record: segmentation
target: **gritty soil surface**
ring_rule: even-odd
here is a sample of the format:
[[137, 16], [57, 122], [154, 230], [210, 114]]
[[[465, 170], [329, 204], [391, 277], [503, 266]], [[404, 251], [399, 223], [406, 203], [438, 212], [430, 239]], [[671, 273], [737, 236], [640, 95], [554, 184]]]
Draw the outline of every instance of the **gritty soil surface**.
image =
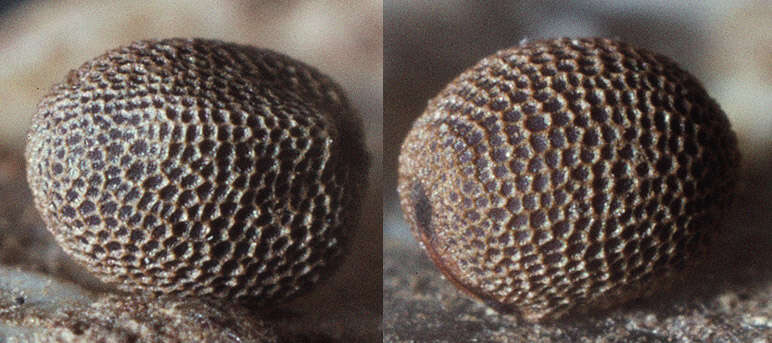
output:
[[751, 169], [744, 175], [731, 215], [724, 223], [720, 237], [713, 243], [708, 256], [669, 290], [651, 298], [638, 300], [610, 311], [566, 318], [560, 321], [535, 324], [528, 323], [512, 315], [499, 314], [470, 299], [447, 281], [413, 241], [387, 239], [384, 248], [384, 342], [658, 342], [772, 342], [772, 228], [769, 200], [772, 196], [771, 159], [750, 159]]
[[148, 299], [141, 296], [108, 295], [88, 305], [67, 303], [51, 308], [24, 301], [18, 301], [0, 314], [0, 322], [7, 327], [13, 327], [16, 332], [0, 335], [0, 342], [4, 336], [9, 342], [104, 342], [108, 343], [139, 342], [277, 342], [278, 338], [272, 328], [264, 322], [250, 316], [243, 308], [226, 304], [217, 304], [195, 299]]

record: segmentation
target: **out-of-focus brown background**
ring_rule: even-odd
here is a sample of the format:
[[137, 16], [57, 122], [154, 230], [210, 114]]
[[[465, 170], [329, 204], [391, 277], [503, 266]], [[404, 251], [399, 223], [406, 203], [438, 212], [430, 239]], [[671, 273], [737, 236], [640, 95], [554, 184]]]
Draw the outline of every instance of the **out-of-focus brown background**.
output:
[[25, 134], [38, 102], [54, 83], [62, 81], [68, 71], [109, 49], [141, 39], [179, 37], [203, 37], [257, 46], [281, 52], [314, 66], [337, 81], [345, 90], [352, 105], [362, 115], [371, 164], [368, 194], [364, 202], [364, 215], [351, 244], [351, 253], [333, 278], [315, 288], [311, 293], [281, 308], [284, 326], [304, 333], [297, 336], [312, 340], [380, 340], [382, 241], [381, 221], [382, 213], [382, 60], [382, 2], [378, 0], [348, 1], [257, 1], [247, 0], [213, 1], [189, 0], [157, 1], [85, 0], [39, 1], [0, 1], [0, 152], [0, 177], [3, 181], [0, 220], [0, 264], [19, 265], [95, 287], [93, 280], [68, 261], [55, 245], [32, 209], [25, 183], [21, 156]]
[[[772, 281], [772, 180], [772, 13], [772, 2], [760, 0], [723, 1], [719, 0], [694, 1], [636, 0], [604, 1], [435, 1], [385, 0], [384, 5], [384, 119], [388, 124], [384, 129], [384, 341], [421, 340], [448, 340], [513, 341], [529, 335], [548, 341], [658, 341], [701, 340], [700, 334], [690, 335], [689, 330], [704, 325], [700, 332], [711, 341], [744, 341], [762, 337], [764, 342], [772, 341]], [[416, 243], [403, 220], [397, 197], [397, 158], [401, 143], [413, 120], [422, 113], [427, 102], [457, 75], [484, 57], [528, 39], [564, 37], [598, 36], [616, 38], [669, 56], [698, 78], [727, 114], [738, 137], [743, 155], [741, 181], [733, 212], [725, 224], [725, 240], [715, 246], [710, 275], [683, 287], [700, 290], [675, 295], [671, 302], [662, 302], [637, 312], [621, 312], [617, 315], [592, 321], [584, 327], [523, 325], [515, 319], [495, 315], [470, 301], [441, 278]], [[677, 309], [674, 303], [698, 310], [663, 314], [651, 308]], [[647, 326], [649, 332], [636, 337], [631, 328]], [[717, 307], [740, 297], [722, 312]], [[722, 330], [739, 334], [711, 336]], [[702, 282], [705, 287], [690, 287]]]

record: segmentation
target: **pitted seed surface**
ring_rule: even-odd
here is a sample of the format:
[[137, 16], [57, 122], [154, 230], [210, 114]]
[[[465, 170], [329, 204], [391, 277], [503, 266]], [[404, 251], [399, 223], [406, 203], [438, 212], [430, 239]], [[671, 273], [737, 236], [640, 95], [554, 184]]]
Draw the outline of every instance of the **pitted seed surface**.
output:
[[529, 321], [558, 317], [573, 310], [582, 311], [608, 307], [654, 291], [688, 265], [714, 235], [736, 181], [739, 153], [728, 119], [695, 78], [661, 55], [608, 39], [560, 39], [533, 42], [497, 52], [461, 74], [438, 95], [415, 122], [401, 149], [399, 194], [406, 218], [432, 260], [455, 285], [499, 310], [519, 313]]
[[194, 39], [140, 41], [108, 52], [74, 70], [41, 101], [27, 140], [28, 178], [38, 207], [48, 227], [65, 250], [103, 280], [130, 291], [248, 299], [261, 303], [273, 303], [307, 289], [334, 265], [356, 220], [358, 198], [367, 165], [360, 124], [339, 87], [313, 68], [272, 51], [217, 41]]

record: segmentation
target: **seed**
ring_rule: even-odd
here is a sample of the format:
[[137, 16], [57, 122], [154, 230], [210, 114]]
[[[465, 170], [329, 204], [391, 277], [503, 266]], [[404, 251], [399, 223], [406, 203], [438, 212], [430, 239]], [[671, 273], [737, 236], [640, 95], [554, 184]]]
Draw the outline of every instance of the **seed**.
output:
[[582, 312], [609, 307], [654, 292], [690, 264], [718, 230], [718, 223], [729, 203], [740, 159], [736, 141], [727, 118], [694, 77], [663, 56], [609, 39], [559, 39], [533, 42], [497, 52], [461, 74], [433, 99], [409, 132], [400, 154], [399, 187], [402, 208], [412, 229], [435, 264], [459, 288], [499, 310], [518, 313], [529, 321], [556, 318], [572, 311]]
[[115, 283], [124, 290], [143, 293], [247, 299], [260, 304], [277, 302], [307, 289], [335, 265], [352, 226], [356, 225], [356, 213], [367, 163], [359, 121], [336, 83], [309, 66], [272, 51], [218, 41], [195, 39], [168, 39], [137, 42], [108, 52], [82, 65], [41, 101], [29, 134], [27, 148], [28, 177], [38, 210], [63, 249], [104, 281]]

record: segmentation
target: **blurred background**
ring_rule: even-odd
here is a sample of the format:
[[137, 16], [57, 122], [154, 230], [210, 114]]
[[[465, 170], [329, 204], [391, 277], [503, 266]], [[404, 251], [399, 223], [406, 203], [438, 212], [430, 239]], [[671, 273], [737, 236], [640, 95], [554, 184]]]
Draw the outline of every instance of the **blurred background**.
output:
[[368, 148], [371, 153], [370, 183], [361, 223], [351, 243], [351, 253], [334, 277], [318, 287], [311, 293], [284, 307], [287, 312], [311, 317], [303, 320], [281, 320], [295, 323], [292, 329], [333, 339], [373, 341], [377, 339], [381, 313], [382, 218], [382, 110], [383, 106], [382, 49], [382, 2], [378, 0], [348, 1], [258, 1], [247, 0], [213, 1], [189, 0], [158, 1], [78, 0], [39, 1], [0, 1], [0, 182], [0, 264], [24, 266], [85, 284], [93, 283], [59, 251], [37, 217], [26, 187], [21, 156], [25, 135], [38, 101], [47, 93], [52, 85], [63, 80], [67, 72], [107, 50], [141, 39], [179, 37], [203, 37], [257, 46], [281, 52], [315, 67], [335, 80], [344, 88], [352, 105], [363, 117]]
[[[489, 1], [484, 2], [455, 0], [436, 2], [385, 0], [384, 5], [384, 92], [385, 98], [384, 117], [387, 124], [384, 134], [385, 177], [384, 210], [384, 229], [386, 240], [404, 240], [406, 244], [416, 247], [403, 221], [397, 198], [397, 159], [401, 143], [413, 120], [422, 113], [428, 100], [436, 95], [449, 81], [479, 60], [501, 49], [516, 45], [523, 39], [596, 36], [616, 38], [670, 57], [702, 81], [709, 94], [716, 99], [728, 116], [739, 139], [743, 157], [743, 167], [747, 173], [772, 169], [772, 34], [772, 6], [769, 1], [676, 1], [654, 0], [590, 1]], [[764, 176], [759, 182], [768, 182], [772, 176]]]

